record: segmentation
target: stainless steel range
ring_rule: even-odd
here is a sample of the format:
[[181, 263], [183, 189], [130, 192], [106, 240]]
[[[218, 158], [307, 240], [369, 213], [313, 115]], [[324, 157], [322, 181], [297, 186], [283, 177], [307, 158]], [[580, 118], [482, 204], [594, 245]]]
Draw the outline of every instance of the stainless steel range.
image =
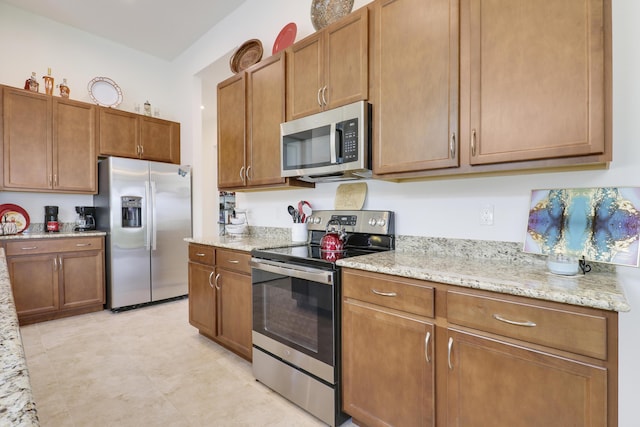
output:
[[308, 218], [309, 244], [301, 246], [252, 251], [253, 325], [253, 373], [258, 380], [331, 426], [341, 425], [349, 417], [341, 411], [340, 357], [341, 351], [340, 327], [341, 287], [339, 267], [327, 259], [335, 259], [335, 254], [328, 255], [319, 247], [329, 221], [345, 231], [344, 250], [337, 258], [349, 257], [394, 249], [394, 213], [389, 211], [316, 211]]

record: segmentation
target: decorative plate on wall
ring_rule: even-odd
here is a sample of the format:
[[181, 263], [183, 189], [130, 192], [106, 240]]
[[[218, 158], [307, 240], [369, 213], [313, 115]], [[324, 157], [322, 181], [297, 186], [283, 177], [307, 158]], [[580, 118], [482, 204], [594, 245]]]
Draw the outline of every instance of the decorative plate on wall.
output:
[[116, 107], [123, 101], [122, 91], [120, 87], [111, 79], [107, 77], [96, 77], [89, 82], [88, 87], [89, 94], [92, 100], [98, 105], [106, 107]]
[[311, 20], [313, 25], [316, 30], [319, 30], [347, 15], [351, 12], [354, 4], [354, 0], [313, 0], [311, 7]]
[[251, 39], [242, 44], [234, 53], [230, 60], [230, 68], [233, 73], [237, 73], [244, 70], [257, 63], [262, 59], [263, 51], [263, 47], [261, 41], [257, 39]]
[[16, 232], [20, 233], [28, 227], [30, 223], [30, 218], [27, 212], [21, 207], [17, 205], [13, 204], [2, 204], [0, 207], [0, 221], [3, 223], [15, 223], [16, 227]]

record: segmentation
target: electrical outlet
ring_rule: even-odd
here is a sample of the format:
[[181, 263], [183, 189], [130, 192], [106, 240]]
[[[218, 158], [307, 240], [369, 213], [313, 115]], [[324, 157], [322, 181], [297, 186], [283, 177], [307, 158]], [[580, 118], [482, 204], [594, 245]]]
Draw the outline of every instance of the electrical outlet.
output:
[[494, 219], [494, 209], [493, 205], [485, 205], [480, 208], [480, 225], [493, 225]]

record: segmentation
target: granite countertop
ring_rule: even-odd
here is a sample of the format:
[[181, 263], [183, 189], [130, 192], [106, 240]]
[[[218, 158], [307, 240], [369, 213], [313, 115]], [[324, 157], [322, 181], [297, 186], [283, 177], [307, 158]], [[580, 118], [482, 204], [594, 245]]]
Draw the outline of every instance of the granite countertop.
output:
[[76, 232], [71, 231], [67, 232], [57, 232], [53, 233], [43, 232], [26, 232], [17, 234], [9, 235], [0, 235], [0, 240], [27, 239], [59, 238], [78, 237], [82, 237], [105, 236], [107, 232], [99, 231], [94, 231]]
[[216, 236], [200, 238], [184, 238], [186, 242], [231, 249], [249, 252], [254, 249], [266, 249], [280, 247], [302, 245], [303, 243], [292, 242], [289, 236], [252, 235], [240, 236], [227, 235], [222, 236]]
[[416, 251], [390, 251], [338, 260], [336, 265], [362, 270], [459, 286], [527, 297], [613, 311], [628, 312], [630, 308], [620, 284], [621, 279], [614, 271], [594, 272], [572, 276], [561, 276], [548, 272], [545, 262], [519, 263], [510, 262], [500, 259], [472, 258], [452, 255], [442, 256]]
[[0, 335], [1, 339], [0, 346], [0, 425], [21, 426], [38, 426], [39, 424], [35, 403], [32, 394], [29, 376], [17, 318], [5, 256], [4, 250], [0, 247]]

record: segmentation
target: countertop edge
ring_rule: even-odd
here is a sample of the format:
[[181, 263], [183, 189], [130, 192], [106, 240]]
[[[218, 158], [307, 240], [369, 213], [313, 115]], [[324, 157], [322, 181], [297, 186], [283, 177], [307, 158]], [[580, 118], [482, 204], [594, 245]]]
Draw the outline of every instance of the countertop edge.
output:
[[4, 249], [0, 247], [0, 324], [2, 340], [0, 347], [0, 365], [2, 370], [0, 374], [0, 424], [4, 425], [5, 422], [13, 426], [38, 426], [39, 422], [35, 402], [33, 397], [27, 365], [14, 302], [11, 287]]

